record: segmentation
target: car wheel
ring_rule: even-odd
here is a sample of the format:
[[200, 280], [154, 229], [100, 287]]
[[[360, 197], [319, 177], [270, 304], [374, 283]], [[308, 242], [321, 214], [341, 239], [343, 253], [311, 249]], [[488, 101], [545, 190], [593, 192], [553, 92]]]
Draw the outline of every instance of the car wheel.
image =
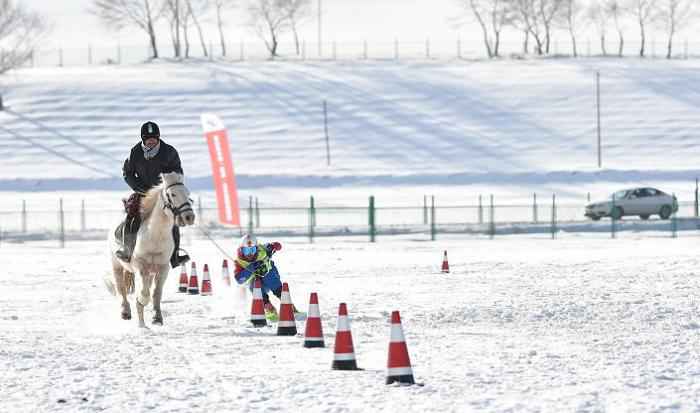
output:
[[622, 208], [623, 207], [616, 206], [613, 210], [611, 214], [611, 217], [616, 220], [618, 220], [623, 216], [624, 212]]
[[650, 216], [649, 214], [642, 214], [641, 216], [640, 214], [640, 218], [643, 220], [648, 220]]
[[668, 205], [664, 205], [661, 209], [659, 214], [660, 218], [665, 220], [669, 218], [671, 216], [672, 210], [670, 206]]
[[594, 221], [598, 221], [602, 218], [599, 216], [593, 216], [590, 218]]

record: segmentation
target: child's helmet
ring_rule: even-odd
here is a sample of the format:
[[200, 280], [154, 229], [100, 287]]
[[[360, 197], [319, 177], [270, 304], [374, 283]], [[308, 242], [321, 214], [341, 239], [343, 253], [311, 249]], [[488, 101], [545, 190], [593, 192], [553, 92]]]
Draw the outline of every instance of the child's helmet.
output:
[[238, 257], [249, 258], [257, 256], [257, 241], [254, 235], [250, 234], [246, 234], [241, 238], [238, 250]]

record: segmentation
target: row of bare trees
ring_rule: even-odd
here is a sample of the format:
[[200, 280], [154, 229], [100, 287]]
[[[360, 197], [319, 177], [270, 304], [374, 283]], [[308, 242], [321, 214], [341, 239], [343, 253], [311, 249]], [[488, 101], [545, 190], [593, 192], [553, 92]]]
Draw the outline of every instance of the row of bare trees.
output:
[[30, 11], [25, 7], [11, 0], [0, 0], [0, 75], [14, 68], [21, 66], [31, 58], [34, 49], [39, 41], [48, 31], [49, 27], [45, 20], [40, 14]]
[[571, 39], [573, 56], [578, 56], [577, 36], [581, 30], [590, 27], [599, 36], [602, 54], [607, 56], [606, 37], [612, 23], [618, 40], [617, 55], [622, 56], [624, 50], [626, 30], [632, 25], [638, 28], [640, 43], [639, 56], [644, 57], [646, 52], [647, 34], [652, 27], [663, 31], [667, 34], [666, 58], [672, 58], [674, 36], [697, 18], [700, 11], [700, 1], [696, 0], [457, 0], [467, 11], [471, 13], [480, 26], [485, 47], [489, 57], [498, 57], [501, 35], [505, 27], [511, 27], [521, 32], [523, 37], [523, 52], [528, 53], [530, 49], [530, 41], [534, 42], [534, 51], [540, 55], [549, 54], [551, 50], [552, 34], [554, 30], [566, 30]]
[[[162, 19], [167, 21], [170, 31], [170, 37], [175, 57], [189, 57], [191, 48], [190, 28], [196, 29], [198, 40], [204, 56], [208, 56], [212, 51], [208, 50], [202, 23], [207, 20], [215, 20], [222, 55], [226, 57], [227, 49], [224, 33], [225, 21], [224, 16], [227, 11], [238, 8], [236, 0], [93, 0], [90, 11], [109, 27], [118, 30], [131, 26], [140, 28], [148, 35], [153, 57], [159, 57], [157, 37], [155, 26]], [[296, 53], [300, 54], [299, 26], [308, 20], [311, 15], [311, 0], [249, 0], [243, 10], [248, 18], [247, 24], [264, 42], [272, 58], [277, 56], [280, 37], [290, 32], [294, 35]]]

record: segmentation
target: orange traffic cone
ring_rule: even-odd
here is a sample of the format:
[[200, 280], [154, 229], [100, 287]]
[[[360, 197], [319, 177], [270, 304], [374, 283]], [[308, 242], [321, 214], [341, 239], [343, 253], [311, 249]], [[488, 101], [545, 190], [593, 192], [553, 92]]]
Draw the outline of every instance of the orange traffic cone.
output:
[[188, 291], [188, 277], [185, 265], [183, 264], [181, 267], [181, 272], [179, 281], [179, 285], [178, 292], [185, 293]]
[[352, 338], [347, 312], [346, 303], [340, 303], [335, 342], [334, 349], [334, 359], [332, 365], [332, 369], [339, 370], [359, 370], [356, 363]]
[[391, 318], [391, 334], [388, 353], [388, 361], [386, 385], [396, 382], [403, 384], [415, 384], [410, 361], [404, 336], [400, 318], [399, 311], [393, 311]]
[[231, 286], [231, 282], [228, 265], [228, 261], [225, 259], [223, 260], [222, 269], [222, 279], [227, 286]]
[[285, 281], [282, 286], [281, 298], [281, 302], [278, 325], [277, 336], [293, 336], [297, 334], [297, 330], [294, 315], [293, 307], [290, 296], [288, 284]]
[[444, 251], [444, 256], [442, 264], [442, 269], [440, 270], [444, 273], [449, 273], [449, 265], [447, 255], [447, 251]]
[[322, 329], [317, 293], [312, 292], [310, 296], [310, 300], [308, 314], [306, 322], [305, 333], [304, 347], [308, 348], [325, 347]]
[[260, 327], [267, 325], [264, 309], [264, 305], [262, 295], [262, 290], [261, 283], [260, 279], [256, 277], [254, 281], [253, 296], [252, 306], [251, 311], [251, 321], [254, 327]]
[[192, 262], [190, 278], [189, 279], [188, 291], [190, 295], [195, 295], [199, 294], [199, 285], [196, 267], [196, 263]]
[[203, 276], [201, 290], [201, 295], [204, 296], [208, 296], [212, 295], [212, 288], [210, 276], [208, 266], [208, 264], [204, 264], [203, 272]]

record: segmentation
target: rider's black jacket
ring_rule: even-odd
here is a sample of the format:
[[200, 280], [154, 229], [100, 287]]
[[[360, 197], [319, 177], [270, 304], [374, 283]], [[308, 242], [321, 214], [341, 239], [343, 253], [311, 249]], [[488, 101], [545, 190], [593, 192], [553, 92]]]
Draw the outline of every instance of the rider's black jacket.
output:
[[158, 154], [153, 158], [148, 161], [145, 157], [140, 143], [136, 144], [131, 150], [129, 158], [126, 159], [123, 166], [123, 176], [128, 185], [136, 192], [144, 193], [151, 188], [161, 183], [160, 173], [176, 172], [183, 174], [181, 163], [177, 150], [172, 146], [167, 144], [161, 140]]

